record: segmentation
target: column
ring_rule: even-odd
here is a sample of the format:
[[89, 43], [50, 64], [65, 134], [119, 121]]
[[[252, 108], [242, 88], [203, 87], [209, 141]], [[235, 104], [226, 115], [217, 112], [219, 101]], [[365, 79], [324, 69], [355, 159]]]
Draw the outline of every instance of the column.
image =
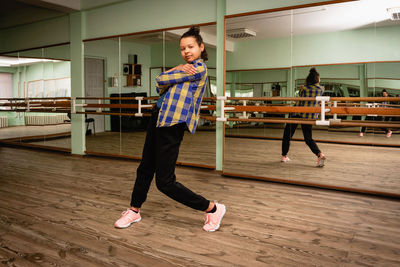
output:
[[[70, 41], [71, 73], [70, 71], [71, 79], [71, 97], [84, 97], [84, 48], [82, 40], [85, 26], [82, 12], [77, 12], [70, 14]], [[84, 114], [71, 114], [71, 153], [74, 154], [83, 155], [86, 149], [85, 136], [85, 118]], [[82, 111], [82, 108], [77, 108], [76, 111]], [[76, 103], [82, 103], [82, 101], [76, 101]]]
[[[216, 65], [217, 92], [217, 96], [224, 96], [225, 77], [224, 69], [225, 59], [225, 22], [224, 18], [226, 11], [226, 0], [216, 0], [217, 8], [217, 35], [216, 58], [217, 58]], [[223, 166], [224, 142], [224, 135], [225, 131], [224, 122], [216, 122], [216, 170], [222, 171]], [[217, 101], [217, 116], [221, 116], [221, 105]]]

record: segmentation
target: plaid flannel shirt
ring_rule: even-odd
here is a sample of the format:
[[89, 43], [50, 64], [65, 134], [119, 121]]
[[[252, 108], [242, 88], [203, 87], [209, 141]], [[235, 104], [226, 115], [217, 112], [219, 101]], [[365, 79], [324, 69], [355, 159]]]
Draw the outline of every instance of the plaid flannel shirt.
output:
[[[321, 96], [324, 91], [324, 87], [322, 86], [318, 83], [319, 84], [309, 85], [301, 87], [299, 94], [299, 97], [313, 97], [314, 99], [313, 101], [298, 101], [295, 106], [311, 107], [315, 107], [318, 106], [317, 102], [315, 99], [316, 95], [317, 96]], [[318, 115], [318, 113], [298, 113], [299, 116], [303, 118], [310, 119], [317, 119]]]
[[160, 95], [165, 94], [160, 110], [157, 123], [157, 127], [168, 127], [185, 122], [189, 130], [192, 134], [194, 133], [198, 123], [200, 112], [200, 105], [205, 91], [208, 74], [206, 65], [201, 58], [192, 62], [197, 70], [197, 74], [188, 74], [182, 71], [175, 70], [168, 73], [164, 72], [158, 75], [156, 79], [156, 85], [157, 91]]

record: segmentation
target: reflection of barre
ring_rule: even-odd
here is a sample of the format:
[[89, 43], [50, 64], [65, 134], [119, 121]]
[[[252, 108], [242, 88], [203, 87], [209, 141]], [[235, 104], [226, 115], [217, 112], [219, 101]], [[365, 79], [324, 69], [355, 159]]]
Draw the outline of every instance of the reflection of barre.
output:
[[330, 121], [325, 120], [325, 114], [326, 112], [330, 112], [330, 109], [326, 109], [325, 106], [326, 106], [326, 102], [329, 101], [330, 97], [328, 96], [317, 96], [316, 99], [316, 101], [321, 102], [321, 116], [320, 120], [316, 120], [316, 125], [325, 125], [329, 126], [330, 125]]
[[[102, 108], [100, 107], [95, 111], [98, 112], [102, 112]], [[101, 105], [102, 104], [102, 100], [100, 99], [98, 99], [98, 104]]]
[[[234, 118], [227, 118], [228, 121], [251, 122], [255, 122], [260, 123], [260, 122], [267, 123], [291, 123], [300, 124], [313, 125], [317, 122], [315, 120], [305, 119], [288, 119], [266, 118], [250, 118], [246, 119]], [[380, 123], [372, 122], [361, 121], [361, 122], [352, 121], [346, 122], [348, 121], [334, 122], [334, 121], [330, 123], [330, 126], [336, 126], [355, 127], [359, 127], [364, 126], [378, 128], [400, 128], [400, 123], [389, 123], [385, 122]], [[206, 115], [205, 119], [212, 120], [212, 117]]]
[[216, 119], [218, 121], [224, 122], [228, 120], [227, 119], [225, 116], [225, 111], [228, 110], [235, 110], [235, 107], [225, 107], [225, 102], [227, 99], [227, 97], [225, 96], [217, 96], [217, 100], [220, 100], [221, 102], [221, 116]]
[[[256, 101], [255, 106], [260, 106], [260, 104], [261, 103], [257, 102]], [[258, 114], [260, 112], [255, 111], [257, 112], [254, 112], [254, 114]]]
[[153, 106], [154, 105], [148, 104], [150, 105], [142, 105], [142, 103], [143, 97], [135, 97], [136, 100], [138, 100], [138, 112], [136, 113], [135, 114], [136, 117], [143, 117], [143, 114], [141, 109], [144, 108], [149, 108]]
[[[377, 103], [366, 103], [366, 107], [369, 108], [375, 108], [379, 107], [379, 104]], [[368, 114], [365, 116], [377, 117], [377, 115], [375, 114]]]
[[[337, 118], [337, 114], [335, 113], [334, 112], [333, 119], [330, 119], [331, 122], [339, 122], [342, 120]], [[337, 101], [333, 101], [333, 107], [337, 107]]]
[[28, 112], [30, 111], [30, 105], [29, 98], [26, 98], [25, 100], [27, 113]]
[[85, 107], [88, 105], [86, 104], [77, 104], [76, 101], [76, 97], [71, 97], [71, 112], [72, 114], [76, 114], [76, 107]]
[[[246, 111], [243, 111], [243, 112], [242, 116], [239, 116], [239, 118], [248, 118], [249, 116]], [[247, 102], [246, 100], [239, 100], [243, 102], [243, 106], [246, 106]]]

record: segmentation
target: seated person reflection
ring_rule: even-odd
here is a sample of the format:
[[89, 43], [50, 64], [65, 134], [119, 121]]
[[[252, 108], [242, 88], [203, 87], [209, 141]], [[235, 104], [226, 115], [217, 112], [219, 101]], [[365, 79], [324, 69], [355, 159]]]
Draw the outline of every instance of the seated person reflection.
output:
[[[384, 117], [375, 115], [367, 115], [365, 119], [367, 121], [383, 121], [385, 122], [390, 121], [391, 118], [387, 116]], [[386, 128], [381, 128], [385, 133], [387, 138], [390, 138], [392, 134], [392, 132], [390, 129]], [[366, 126], [364, 126], [361, 128], [360, 137], [363, 137], [366, 131]], [[389, 97], [389, 96], [386, 90], [384, 88], [382, 91], [382, 96], [385, 97]], [[376, 107], [378, 106], [381, 107], [388, 107], [386, 106], [390, 103], [388, 102], [383, 102], [380, 106], [379, 103]], [[373, 106], [375, 107], [375, 105]]]
[[[299, 97], [313, 97], [315, 100], [309, 101], [298, 101], [295, 106], [301, 106], [314, 107], [318, 105], [314, 97], [322, 95], [324, 91], [324, 87], [320, 85], [320, 76], [316, 69], [312, 68], [309, 73], [308, 77], [306, 79], [306, 85], [300, 87]], [[318, 157], [317, 162], [317, 167], [323, 167], [326, 159], [325, 155], [321, 152], [315, 141], [312, 138], [312, 125], [301, 124], [304, 139], [306, 143], [314, 154]], [[287, 123], [285, 126], [282, 142], [282, 155], [281, 162], [286, 163], [290, 161], [289, 157], [287, 156], [289, 149], [290, 145], [290, 141], [294, 134], [298, 125], [297, 123]], [[317, 119], [318, 114], [314, 113], [296, 113], [290, 117], [294, 118]]]

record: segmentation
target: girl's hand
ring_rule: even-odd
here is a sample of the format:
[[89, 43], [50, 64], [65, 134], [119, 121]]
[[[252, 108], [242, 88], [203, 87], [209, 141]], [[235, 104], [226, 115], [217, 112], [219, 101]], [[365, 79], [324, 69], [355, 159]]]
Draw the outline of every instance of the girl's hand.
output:
[[197, 73], [197, 69], [191, 64], [181, 64], [176, 67], [178, 71], [179, 70], [183, 71], [188, 74], [193, 75]]

